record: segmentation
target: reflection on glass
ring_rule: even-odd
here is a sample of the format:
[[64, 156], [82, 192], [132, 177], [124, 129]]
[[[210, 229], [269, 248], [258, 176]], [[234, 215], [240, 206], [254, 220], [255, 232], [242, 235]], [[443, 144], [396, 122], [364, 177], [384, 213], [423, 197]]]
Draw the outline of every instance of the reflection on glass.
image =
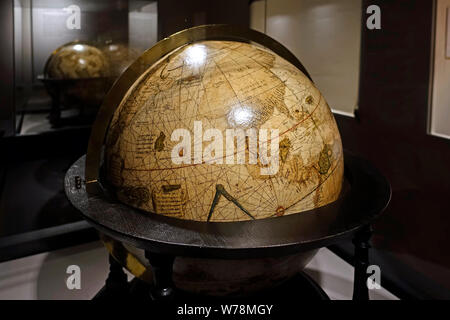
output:
[[15, 0], [14, 5], [14, 27], [16, 108], [16, 134], [34, 134], [62, 127], [66, 128], [83, 127], [91, 125], [106, 93], [114, 82], [126, 69], [134, 61], [147, 49], [157, 42], [157, 2], [142, 0], [77, 0], [72, 4], [79, 8], [79, 28], [68, 22], [74, 14], [73, 10], [66, 10], [69, 5], [66, 1], [52, 0]]
[[111, 63], [106, 55], [102, 51], [92, 44], [82, 43], [70, 43], [60, 47], [52, 53], [47, 62], [43, 71], [46, 78], [55, 79], [74, 79], [106, 77], [110, 76], [110, 69]]

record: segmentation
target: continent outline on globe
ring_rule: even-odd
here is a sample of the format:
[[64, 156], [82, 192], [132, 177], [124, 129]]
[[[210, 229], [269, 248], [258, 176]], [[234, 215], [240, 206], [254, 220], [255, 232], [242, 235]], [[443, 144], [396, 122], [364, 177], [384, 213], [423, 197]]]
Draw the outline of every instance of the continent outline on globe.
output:
[[[338, 130], [331, 111], [320, 93], [303, 73], [290, 63], [270, 51], [255, 45], [241, 42], [208, 40], [186, 45], [168, 54], [144, 73], [128, 91], [114, 114], [106, 139], [105, 156], [108, 182], [114, 186], [119, 200], [137, 208], [182, 219], [202, 221], [236, 221], [274, 217], [301, 212], [325, 205], [337, 199], [341, 189], [343, 170], [342, 148]], [[191, 129], [195, 120], [202, 120], [205, 127], [217, 129], [223, 132], [228, 128], [238, 128], [279, 129], [279, 171], [274, 175], [264, 176], [260, 174], [261, 163], [227, 165], [199, 163], [175, 167], [169, 154], [176, 142], [170, 140], [172, 131], [180, 128]]]

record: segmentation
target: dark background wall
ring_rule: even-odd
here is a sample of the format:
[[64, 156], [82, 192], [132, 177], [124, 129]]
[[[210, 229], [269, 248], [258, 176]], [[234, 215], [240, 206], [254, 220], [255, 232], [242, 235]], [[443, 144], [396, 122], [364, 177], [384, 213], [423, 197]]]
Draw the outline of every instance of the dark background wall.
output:
[[[380, 264], [381, 269], [412, 295], [423, 298], [450, 298], [450, 252], [448, 245], [450, 238], [450, 140], [427, 135], [427, 125], [429, 102], [429, 87], [431, 71], [431, 53], [433, 34], [433, 1], [425, 0], [368, 1], [363, 0], [363, 10], [373, 3], [381, 7], [382, 30], [369, 30], [363, 25], [358, 121], [336, 115], [345, 148], [358, 153], [370, 160], [388, 177], [393, 189], [392, 201], [385, 214], [375, 226], [374, 244], [376, 256], [373, 262]], [[368, 16], [363, 12], [363, 23]]]

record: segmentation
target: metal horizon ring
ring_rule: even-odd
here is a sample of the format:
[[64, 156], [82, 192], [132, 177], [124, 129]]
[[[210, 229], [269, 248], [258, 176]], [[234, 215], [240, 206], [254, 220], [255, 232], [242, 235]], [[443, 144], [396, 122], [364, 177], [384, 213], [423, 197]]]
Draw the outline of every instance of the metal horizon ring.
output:
[[216, 40], [224, 40], [240, 42], [253, 42], [262, 46], [270, 50], [295, 66], [301, 71], [312, 81], [310, 76], [305, 68], [302, 64], [287, 48], [277, 41], [263, 33], [247, 28], [236, 26], [219, 24], [217, 25], [206, 25], [195, 27], [178, 32], [160, 41], [146, 51], [132, 64], [127, 69], [114, 84], [106, 96], [98, 112], [97, 117], [93, 125], [91, 135], [89, 139], [86, 161], [85, 181], [88, 194], [101, 194], [99, 183], [100, 170], [104, 140], [108, 130], [110, 122], [116, 110], [129, 90], [139, 77], [158, 61], [168, 54], [179, 48], [199, 41]]

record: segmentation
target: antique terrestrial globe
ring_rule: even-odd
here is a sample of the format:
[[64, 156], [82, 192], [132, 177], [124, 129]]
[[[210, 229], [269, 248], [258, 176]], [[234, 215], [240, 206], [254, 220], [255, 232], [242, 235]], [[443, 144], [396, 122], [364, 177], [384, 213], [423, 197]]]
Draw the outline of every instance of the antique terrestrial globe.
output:
[[[281, 219], [329, 204], [339, 197], [343, 179], [343, 154], [340, 136], [332, 112], [300, 62], [281, 44], [259, 32], [221, 25], [197, 27], [183, 31], [163, 40], [147, 51], [123, 73], [106, 98], [93, 129], [86, 162], [86, 180], [88, 193], [95, 194], [100, 186], [108, 190], [121, 203], [152, 217], [162, 215], [177, 223], [222, 224], [240, 224], [259, 219]], [[239, 295], [275, 285], [299, 272], [316, 252], [308, 251], [288, 256], [261, 259], [229, 260], [177, 257], [174, 264], [174, 283], [181, 289], [213, 295]], [[148, 281], [151, 271], [142, 250], [104, 236], [104, 242], [114, 257], [138, 277]]]
[[109, 78], [111, 75], [111, 64], [106, 55], [92, 44], [81, 41], [74, 41], [63, 45], [52, 52], [45, 65], [44, 70], [44, 80], [52, 80], [46, 82], [51, 95], [54, 94], [56, 84], [61, 88], [65, 104], [72, 104], [73, 102], [99, 106], [103, 99], [111, 84]]

